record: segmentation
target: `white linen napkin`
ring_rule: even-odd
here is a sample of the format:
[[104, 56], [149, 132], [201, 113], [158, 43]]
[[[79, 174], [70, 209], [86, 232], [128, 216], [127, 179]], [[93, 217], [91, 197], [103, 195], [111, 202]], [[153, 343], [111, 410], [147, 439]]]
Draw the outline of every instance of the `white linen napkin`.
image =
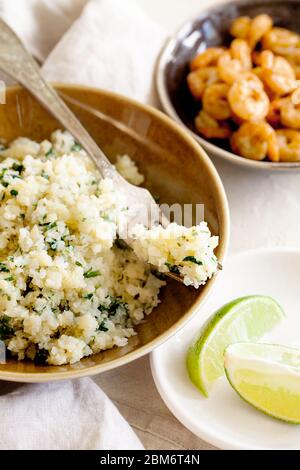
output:
[[[0, 0], [0, 15], [6, 20], [22, 39], [29, 50], [43, 65], [44, 76], [49, 80], [81, 83], [115, 91], [152, 104], [156, 103], [152, 77], [156, 58], [166, 36], [164, 31], [148, 17], [134, 0], [29, 0]], [[91, 379], [86, 379], [46, 384], [24, 385], [10, 385], [13, 390], [7, 393], [7, 384], [0, 384], [0, 449], [143, 449], [142, 444], [108, 398]]]
[[[120, 414], [112, 402], [89, 377], [76, 380], [41, 384], [20, 385], [12, 384], [13, 390], [0, 397], [0, 450], [7, 450], [95, 450], [130, 450], [143, 449], [142, 445], [129, 425]], [[7, 391], [7, 385], [0, 384], [0, 394]]]

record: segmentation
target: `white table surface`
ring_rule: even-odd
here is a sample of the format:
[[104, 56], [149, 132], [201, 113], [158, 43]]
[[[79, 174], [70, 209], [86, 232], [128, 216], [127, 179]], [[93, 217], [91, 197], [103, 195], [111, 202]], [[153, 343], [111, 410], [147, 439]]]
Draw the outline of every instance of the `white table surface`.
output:
[[[226, 190], [231, 213], [231, 240], [230, 249], [231, 253], [257, 247], [288, 246], [299, 246], [300, 234], [300, 174], [273, 174], [247, 170], [219, 160], [214, 160]], [[169, 449], [173, 450], [194, 449], [205, 450], [214, 448], [192, 434], [180, 424], [163, 403], [155, 387], [151, 374], [148, 357], [146, 356], [124, 367], [96, 376], [94, 380], [114, 402], [139, 436], [146, 449]], [[211, 5], [224, 0], [139, 0], [149, 15], [161, 24], [171, 34], [186, 20], [196, 14], [207, 4]], [[5, 393], [5, 387], [0, 393]]]
[[[299, 246], [300, 234], [300, 174], [274, 174], [254, 171], [250, 171], [215, 159], [214, 162], [223, 181], [228, 197], [231, 214], [231, 234], [230, 253], [257, 247], [288, 246]], [[213, 449], [210, 445], [195, 437], [176, 420], [164, 405], [157, 392], [151, 376], [148, 356], [126, 366], [98, 376], [95, 380], [112, 399], [140, 437], [146, 449]], [[177, 29], [184, 21], [199, 12], [204, 5], [213, 4], [221, 0], [139, 0], [150, 15], [159, 22], [171, 33]]]

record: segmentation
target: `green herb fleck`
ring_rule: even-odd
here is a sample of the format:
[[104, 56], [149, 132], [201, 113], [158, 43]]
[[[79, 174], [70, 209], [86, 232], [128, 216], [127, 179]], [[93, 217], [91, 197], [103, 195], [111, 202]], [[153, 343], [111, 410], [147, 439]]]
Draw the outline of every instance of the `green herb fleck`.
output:
[[4, 279], [7, 281], [13, 281], [14, 280], [13, 276], [10, 276]]
[[3, 168], [0, 173], [0, 179], [4, 179], [3, 178], [5, 174], [8, 170], [7, 168]]
[[45, 227], [44, 231], [47, 232], [47, 231], [52, 229], [56, 227], [57, 227], [57, 222], [51, 222], [53, 223], [48, 222], [50, 223], [39, 224], [40, 226], [44, 226]]
[[89, 293], [86, 295], [82, 297], [85, 299], [91, 300], [93, 296], [93, 293]]
[[109, 316], [113, 316], [117, 313], [118, 309], [122, 313], [126, 315], [128, 314], [128, 308], [126, 303], [122, 302], [119, 298], [115, 297], [111, 297], [110, 299], [111, 301], [109, 306], [100, 304], [98, 307], [98, 310], [103, 313], [105, 312]]
[[17, 196], [18, 195], [18, 191], [14, 189], [13, 188], [10, 192], [11, 196]]
[[35, 363], [40, 364], [45, 364], [49, 355], [49, 353], [46, 349], [42, 348], [37, 350], [34, 360]]
[[78, 261], [77, 261], [74, 263], [78, 266], [83, 267], [83, 265]]
[[203, 262], [198, 260], [193, 256], [187, 256], [182, 260], [184, 261], [188, 261], [198, 265], [203, 265]]
[[166, 278], [165, 274], [162, 273], [157, 270], [153, 269], [151, 271], [152, 275], [154, 275], [157, 279], [161, 280], [165, 280]]
[[49, 246], [51, 250], [56, 251], [57, 247], [57, 241], [55, 240], [50, 240], [52, 241], [48, 241]]
[[46, 153], [46, 155], [45, 153], [46, 157], [52, 156], [54, 154], [54, 150], [52, 146]]
[[71, 147], [71, 151], [75, 151], [74, 152], [82, 150], [82, 146], [80, 144], [76, 143], [74, 143]]
[[7, 266], [2, 262], [0, 262], [0, 272], [9, 272], [9, 270]]
[[20, 164], [15, 162], [14, 164], [13, 162], [12, 168], [13, 170], [18, 172], [20, 175], [25, 169], [25, 168], [23, 164]]
[[14, 330], [10, 325], [10, 318], [6, 316], [4, 316], [0, 318], [0, 340], [4, 340], [9, 338], [14, 335]]
[[41, 178], [42, 177], [48, 180], [50, 179], [50, 178], [48, 174], [46, 174], [44, 170], [42, 170], [41, 174]]
[[107, 332], [109, 329], [106, 324], [104, 320], [103, 320], [100, 325], [99, 324], [98, 330], [102, 331]]
[[171, 265], [170, 263], [165, 263], [171, 273], [177, 274], [181, 274], [180, 273], [179, 267], [175, 265]]
[[93, 278], [98, 276], [101, 275], [100, 271], [94, 271], [91, 269], [87, 271], [83, 274], [84, 277], [88, 279], [89, 278]]

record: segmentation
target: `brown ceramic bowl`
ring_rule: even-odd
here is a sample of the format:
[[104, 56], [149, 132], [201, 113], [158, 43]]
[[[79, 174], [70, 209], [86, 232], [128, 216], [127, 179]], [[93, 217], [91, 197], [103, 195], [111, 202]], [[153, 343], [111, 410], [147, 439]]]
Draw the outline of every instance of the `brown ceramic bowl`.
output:
[[[71, 107], [97, 142], [113, 162], [117, 154], [127, 153], [135, 160], [146, 178], [145, 186], [154, 194], [160, 195], [162, 203], [203, 203], [205, 207], [205, 217], [213, 233], [219, 235], [220, 243], [216, 253], [222, 263], [228, 246], [229, 229], [229, 218], [227, 202], [223, 187], [216, 170], [203, 150], [183, 129], [163, 114], [151, 108], [112, 93], [86, 87], [69, 85], [57, 85], [58, 90], [98, 111], [98, 117], [77, 106]], [[59, 366], [44, 366], [25, 361], [8, 360], [7, 364], [0, 364], [0, 379], [23, 382], [43, 382], [91, 375], [114, 368], [133, 360], [149, 352], [179, 330], [198, 310], [211, 291], [216, 281], [216, 275], [201, 289], [188, 288], [170, 279], [161, 294], [162, 303], [157, 307], [144, 323], [137, 327], [138, 334], [130, 339], [128, 346], [121, 348], [116, 348], [88, 357], [73, 365]], [[6, 105], [0, 105], [0, 135], [9, 141], [19, 136], [25, 136], [38, 141], [48, 137], [51, 132], [60, 126], [28, 93], [19, 87], [13, 87], [7, 90]]]
[[253, 17], [262, 13], [267, 13], [272, 17], [275, 24], [300, 33], [300, 2], [296, 0], [239, 0], [219, 4], [202, 10], [197, 17], [185, 23], [166, 44], [159, 58], [156, 71], [156, 81], [160, 100], [165, 111], [178, 122], [184, 125], [209, 154], [246, 167], [260, 170], [289, 171], [300, 171], [300, 163], [275, 163], [267, 161], [256, 161], [247, 159], [232, 153], [228, 142], [214, 141], [207, 141], [197, 133], [194, 123], [194, 119], [199, 109], [199, 104], [193, 98], [187, 87], [186, 78], [189, 71], [189, 61], [205, 48], [228, 44], [231, 40], [228, 32], [231, 21], [238, 16], [248, 16]]

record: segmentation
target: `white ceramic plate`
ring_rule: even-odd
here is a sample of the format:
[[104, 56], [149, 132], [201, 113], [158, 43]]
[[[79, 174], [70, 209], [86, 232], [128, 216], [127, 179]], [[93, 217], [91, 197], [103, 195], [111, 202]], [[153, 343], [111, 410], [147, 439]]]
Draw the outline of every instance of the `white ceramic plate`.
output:
[[152, 373], [158, 390], [166, 404], [176, 417], [189, 429], [199, 437], [216, 446], [225, 449], [300, 449], [300, 426], [287, 424], [271, 418], [257, 411], [242, 400], [232, 389], [225, 378], [220, 379], [215, 385], [209, 398], [205, 399], [189, 380], [185, 365], [186, 350], [206, 319], [221, 306], [232, 299], [249, 294], [261, 294], [273, 296], [286, 311], [287, 320], [266, 336], [261, 341], [279, 343], [300, 348], [300, 250], [282, 249], [249, 251], [228, 258], [226, 265], [219, 278], [213, 294], [195, 317], [178, 333], [151, 354]]

